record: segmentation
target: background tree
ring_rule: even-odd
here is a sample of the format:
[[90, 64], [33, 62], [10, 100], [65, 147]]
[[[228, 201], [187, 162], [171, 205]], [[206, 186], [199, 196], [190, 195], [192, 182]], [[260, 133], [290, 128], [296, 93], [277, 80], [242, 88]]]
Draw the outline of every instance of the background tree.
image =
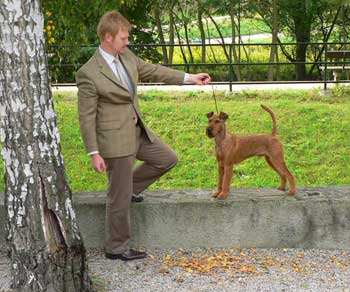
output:
[[[236, 46], [237, 41], [240, 37], [237, 24], [238, 18], [241, 12], [240, 1], [236, 0], [233, 1], [229, 0], [222, 1], [218, 0], [207, 0], [207, 4], [209, 4], [205, 6], [205, 11], [208, 16], [213, 24], [220, 38], [223, 52], [228, 63], [232, 57], [233, 64], [238, 64], [241, 62], [240, 58], [241, 54], [240, 53], [241, 49], [240, 46]], [[231, 23], [231, 39], [232, 51], [230, 51], [225, 40], [224, 36], [219, 24], [215, 21], [215, 15], [226, 15], [229, 14]], [[240, 66], [233, 66], [233, 80], [241, 81]]]
[[[262, 18], [266, 24], [270, 27], [272, 35], [271, 45], [269, 58], [269, 62], [272, 63], [278, 62], [279, 58], [278, 57], [278, 35], [280, 28], [280, 17], [281, 19], [279, 0], [259, 0], [258, 2], [254, 1], [249, 1], [252, 3], [251, 8], [252, 10], [257, 12]], [[275, 79], [279, 80], [279, 65], [269, 65], [268, 74], [268, 80], [270, 81]]]
[[194, 61], [194, 57], [193, 55], [191, 46], [189, 45], [191, 42], [189, 36], [189, 31], [193, 25], [193, 20], [194, 20], [196, 16], [194, 2], [189, 0], [179, 0], [177, 1], [176, 12], [174, 8], [173, 12], [175, 16], [175, 19], [178, 25], [180, 25], [183, 30], [184, 34], [180, 37], [179, 28], [177, 30], [179, 44], [183, 43], [186, 48], [188, 53], [189, 63], [193, 63]]
[[[100, 18], [105, 12], [116, 9], [120, 11], [133, 25], [131, 36], [131, 43], [138, 43], [147, 44], [156, 43], [155, 39], [156, 35], [152, 28], [154, 26], [151, 11], [151, 1], [142, 1], [138, 0], [122, 1], [97, 0], [93, 1], [80, 0], [72, 1], [50, 0], [43, 0], [43, 7], [45, 14], [45, 33], [48, 41], [47, 46], [51, 76], [52, 82], [74, 82], [77, 69], [91, 57], [99, 43], [96, 29]], [[140, 48], [134, 50], [138, 55], [153, 62], [159, 62], [162, 58], [162, 56], [155, 47], [146, 49]]]
[[314, 0], [297, 0], [293, 1], [287, 0], [281, 0], [281, 7], [286, 13], [289, 17], [287, 18], [289, 27], [293, 28], [293, 34], [295, 35], [295, 39], [297, 43], [296, 47], [295, 60], [292, 60], [298, 63], [295, 64], [296, 70], [296, 80], [306, 80], [306, 67], [304, 63], [306, 60], [306, 52], [309, 41], [310, 43], [310, 38], [312, 23], [314, 19], [315, 15], [316, 4]]
[[[130, 37], [131, 43], [142, 44], [152, 44], [156, 43], [156, 33], [154, 29], [155, 25], [154, 20], [152, 17], [152, 1], [134, 0], [130, 1], [117, 1], [117, 5], [113, 8], [119, 10], [122, 15], [127, 18], [132, 25], [132, 29]], [[142, 58], [150, 61], [154, 63], [158, 63], [162, 58], [162, 54], [159, 53], [156, 47], [147, 47], [147, 51], [144, 47], [133, 48], [133, 50], [138, 56]], [[103, 11], [107, 12], [108, 10]]]
[[[46, 16], [46, 34], [48, 38], [49, 59], [52, 80], [62, 82], [73, 82], [76, 69], [93, 54], [99, 42], [96, 33], [96, 26], [102, 14], [109, 10], [118, 9], [134, 24], [130, 42], [139, 45], [152, 43], [156, 46], [136, 46], [131, 48], [141, 57], [157, 63], [172, 64], [174, 57], [182, 57], [183, 63], [202, 62], [226, 62], [233, 61], [234, 80], [266, 79], [297, 79], [301, 80], [317, 78], [315, 71], [324, 54], [323, 46], [310, 45], [310, 42], [344, 41], [348, 40], [349, 14], [349, 0], [255, 0], [161, 0], [143, 1], [139, 0], [119, 1], [98, 0], [94, 1], [79, 0], [75, 1], [43, 0]], [[272, 43], [279, 43], [279, 47], [272, 45], [268, 56], [263, 46], [258, 47], [261, 55], [254, 55], [256, 48], [244, 44], [240, 35], [250, 30], [251, 23], [255, 23], [262, 18], [272, 31]], [[261, 66], [252, 67], [244, 64], [251, 61], [255, 62], [258, 56], [261, 62], [278, 62], [279, 58], [296, 65], [286, 66], [279, 71], [279, 66], [269, 66], [267, 70]], [[214, 78], [227, 80], [227, 67], [211, 67]], [[200, 60], [195, 53], [195, 50], [188, 45], [195, 38], [200, 38], [202, 46]], [[219, 47], [210, 44], [213, 38], [218, 39], [223, 46]], [[216, 16], [227, 16], [227, 21], [216, 20]], [[164, 44], [169, 42], [169, 47], [156, 47], [157, 43]], [[174, 48], [175, 36], [177, 37], [180, 47]], [[282, 42], [296, 42], [296, 45], [286, 45]], [[260, 29], [258, 24], [254, 30], [257, 34]], [[306, 61], [316, 63], [304, 65]], [[198, 66], [190, 69], [199, 70]], [[190, 66], [184, 66], [187, 71]], [[229, 36], [233, 42], [228, 41]]]
[[203, 22], [204, 11], [204, 7], [203, 6], [205, 5], [202, 0], [197, 0], [197, 22], [198, 28], [200, 32], [201, 44], [201, 62], [204, 63], [206, 62], [206, 37], [205, 30]]
[[32, 291], [73, 292], [78, 291], [92, 291], [91, 283], [88, 275], [85, 250], [72, 205], [72, 195], [66, 179], [64, 163], [61, 155], [58, 129], [49, 87], [46, 57], [43, 18], [39, 0], [25, 0], [19, 1], [1, 0], [0, 5], [0, 37], [2, 45], [0, 49], [0, 94], [2, 153], [5, 166], [5, 207], [7, 211], [7, 222], [6, 226], [8, 247], [12, 263], [11, 267], [13, 278], [12, 283], [14, 290], [23, 292]]
[[[319, 42], [328, 43], [332, 38], [332, 42], [338, 41], [342, 42], [342, 38], [338, 39], [338, 36], [340, 36], [344, 30], [340, 28], [343, 26], [339, 21], [340, 15], [343, 10], [342, 0], [332, 0], [327, 2], [327, 7], [326, 11], [318, 11], [315, 25], [314, 34], [313, 38], [315, 42]], [[325, 45], [320, 45], [316, 44], [311, 46], [311, 51], [312, 55], [310, 57], [314, 63], [310, 67], [308, 72], [308, 76], [312, 76], [314, 69], [320, 67], [316, 64], [321, 61], [324, 54], [325, 49]], [[336, 32], [334, 35], [334, 30], [337, 26], [337, 31], [341, 33], [339, 34]], [[331, 45], [327, 45], [329, 49], [337, 49], [335, 48], [331, 48]]]
[[[178, 0], [153, 0], [152, 5], [152, 13], [156, 27], [158, 38], [160, 44], [164, 45], [168, 44], [169, 46], [162, 46], [163, 60], [163, 64], [172, 64], [173, 62], [174, 51], [175, 37], [175, 27], [174, 12], [174, 8]], [[154, 41], [157, 43], [157, 40]]]
[[96, 30], [99, 19], [105, 11], [115, 9], [115, 4], [111, 1], [106, 0], [86, 1], [81, 0], [75, 1], [47, 0], [42, 0], [43, 6], [45, 22], [45, 33], [47, 40], [48, 64], [49, 62], [51, 80], [56, 83], [73, 82], [75, 79], [75, 73], [80, 66], [89, 59], [96, 49], [99, 42]]
[[330, 11], [334, 11], [331, 7], [339, 7], [341, 1], [337, 0], [330, 1], [326, 0], [298, 0], [294, 1], [286, 0], [280, 0], [280, 5], [281, 13], [284, 17], [281, 18], [281, 24], [286, 31], [287, 35], [291, 36], [297, 43], [294, 52], [293, 50], [294, 55], [282, 48], [283, 52], [289, 60], [296, 63], [295, 68], [296, 80], [307, 80], [309, 77], [306, 70], [306, 66], [304, 63], [307, 59], [307, 49], [310, 41], [318, 41], [318, 39], [313, 38], [314, 32], [318, 30], [317, 23], [317, 17], [321, 15], [325, 15], [330, 13]]
[[162, 49], [163, 57], [163, 62], [164, 64], [168, 64], [169, 63], [168, 52], [166, 47], [165, 46], [166, 43], [165, 40], [162, 24], [161, 17], [161, 11], [162, 7], [160, 7], [161, 1], [155, 0], [153, 0], [152, 3], [152, 13], [155, 23], [158, 32], [158, 36], [160, 44], [163, 45], [161, 49]]

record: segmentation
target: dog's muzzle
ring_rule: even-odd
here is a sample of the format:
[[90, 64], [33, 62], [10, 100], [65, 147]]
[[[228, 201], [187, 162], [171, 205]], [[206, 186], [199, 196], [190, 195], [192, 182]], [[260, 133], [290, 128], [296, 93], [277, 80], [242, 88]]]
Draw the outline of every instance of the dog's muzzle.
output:
[[214, 130], [210, 127], [207, 127], [206, 132], [206, 133], [209, 138], [213, 138], [214, 137], [212, 131]]

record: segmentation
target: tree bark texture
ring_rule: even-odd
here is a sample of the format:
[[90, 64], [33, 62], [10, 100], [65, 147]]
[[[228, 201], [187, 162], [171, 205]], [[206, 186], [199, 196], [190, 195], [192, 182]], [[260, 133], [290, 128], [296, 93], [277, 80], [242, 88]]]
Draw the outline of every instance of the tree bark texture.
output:
[[5, 205], [7, 212], [7, 242], [12, 263], [13, 287], [14, 291], [43, 291], [58, 292], [93, 291], [87, 270], [85, 250], [72, 205], [72, 195], [66, 179], [64, 164], [60, 149], [60, 140], [48, 80], [47, 64], [43, 31], [43, 17], [39, 0], [1, 0], [0, 5], [0, 99], [2, 154], [5, 167]]

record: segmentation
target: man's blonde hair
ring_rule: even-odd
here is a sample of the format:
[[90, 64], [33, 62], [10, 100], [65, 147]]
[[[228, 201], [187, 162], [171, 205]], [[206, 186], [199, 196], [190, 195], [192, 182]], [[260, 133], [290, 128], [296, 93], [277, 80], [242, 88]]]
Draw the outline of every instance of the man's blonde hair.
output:
[[106, 33], [110, 33], [112, 37], [115, 37], [117, 33], [121, 30], [125, 30], [130, 31], [131, 27], [131, 25], [128, 20], [117, 11], [113, 10], [106, 13], [102, 16], [98, 25], [97, 30], [98, 35], [101, 41], [103, 40], [106, 34]]

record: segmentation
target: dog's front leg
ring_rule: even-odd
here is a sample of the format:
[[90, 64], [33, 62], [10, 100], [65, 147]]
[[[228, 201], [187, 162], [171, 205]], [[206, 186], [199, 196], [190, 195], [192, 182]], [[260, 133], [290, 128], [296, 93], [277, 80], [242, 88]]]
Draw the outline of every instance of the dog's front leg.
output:
[[213, 195], [213, 197], [217, 197], [222, 191], [223, 178], [224, 174], [224, 167], [223, 162], [222, 164], [219, 160], [218, 163], [218, 175], [219, 173], [217, 185], [217, 190]]
[[230, 191], [230, 186], [233, 173], [233, 164], [229, 164], [224, 166], [224, 172], [222, 185], [222, 189], [221, 193], [218, 194], [217, 198], [220, 199], [226, 199]]

